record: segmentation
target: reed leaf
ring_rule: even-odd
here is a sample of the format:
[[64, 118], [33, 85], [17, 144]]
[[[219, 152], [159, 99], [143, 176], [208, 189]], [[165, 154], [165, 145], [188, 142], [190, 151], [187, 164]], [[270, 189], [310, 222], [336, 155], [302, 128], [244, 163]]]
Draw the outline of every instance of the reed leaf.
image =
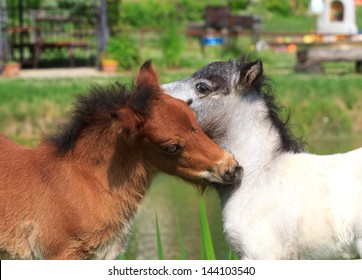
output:
[[164, 257], [162, 245], [160, 232], [159, 228], [158, 217], [156, 213], [156, 233], [157, 243], [158, 259], [160, 260], [164, 260]]
[[200, 260], [207, 260], [206, 252], [204, 243], [203, 238], [203, 230], [201, 226], [200, 227]]
[[122, 253], [118, 258], [120, 260], [126, 260], [127, 259], [126, 256], [126, 252]]
[[177, 221], [177, 229], [179, 242], [180, 248], [181, 259], [184, 260], [186, 260], [185, 246], [184, 245], [182, 233], [179, 223], [178, 219]]
[[201, 196], [199, 202], [200, 224], [200, 233], [201, 255], [201, 259], [214, 260], [216, 259], [210, 230], [207, 216], [205, 207], [204, 202], [202, 197]]
[[239, 260], [238, 256], [235, 254], [233, 250], [229, 248], [227, 260]]

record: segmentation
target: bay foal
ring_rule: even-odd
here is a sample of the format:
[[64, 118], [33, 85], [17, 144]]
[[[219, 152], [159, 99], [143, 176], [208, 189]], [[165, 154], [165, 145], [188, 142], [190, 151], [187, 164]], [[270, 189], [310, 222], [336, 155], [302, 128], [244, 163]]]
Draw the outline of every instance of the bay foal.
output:
[[114, 259], [124, 251], [133, 221], [152, 178], [157, 170], [180, 177], [196, 184], [232, 185], [240, 181], [241, 169], [231, 155], [220, 148], [206, 136], [196, 122], [194, 114], [185, 103], [162, 93], [158, 83], [158, 78], [149, 61], [141, 67], [132, 95], [128, 93], [123, 86], [103, 87], [95, 87], [88, 96], [79, 97], [70, 121], [58, 134], [45, 138], [42, 144], [35, 148], [25, 148], [13, 142], [4, 136], [0, 136], [0, 258], [43, 259]]

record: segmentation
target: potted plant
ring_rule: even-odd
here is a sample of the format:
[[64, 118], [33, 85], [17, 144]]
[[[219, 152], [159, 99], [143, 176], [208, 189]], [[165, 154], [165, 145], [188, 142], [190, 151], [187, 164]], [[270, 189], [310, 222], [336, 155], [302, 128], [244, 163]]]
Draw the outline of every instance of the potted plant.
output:
[[[9, 44], [6, 48], [5, 46], [5, 51], [3, 54], [3, 60], [2, 71], [4, 75], [4, 76], [9, 77], [15, 76], [19, 74], [21, 66], [22, 65], [18, 62], [12, 59], [10, 48], [10, 46]], [[7, 44], [8, 44], [8, 42], [4, 42]]]
[[118, 61], [114, 59], [108, 58], [108, 55], [103, 55], [105, 56], [101, 59], [101, 63], [102, 71], [106, 73], [116, 73], [118, 71], [119, 63]]
[[102, 71], [110, 73], [109, 71], [120, 68], [124, 69], [128, 69], [139, 64], [140, 59], [139, 50], [137, 44], [133, 38], [129, 36], [123, 35], [122, 36], [112, 37], [108, 41], [105, 54], [103, 54], [101, 58], [102, 67]]
[[15, 76], [19, 74], [21, 68], [21, 64], [19, 62], [15, 61], [8, 61], [3, 64], [3, 72], [6, 77], [10, 77]]

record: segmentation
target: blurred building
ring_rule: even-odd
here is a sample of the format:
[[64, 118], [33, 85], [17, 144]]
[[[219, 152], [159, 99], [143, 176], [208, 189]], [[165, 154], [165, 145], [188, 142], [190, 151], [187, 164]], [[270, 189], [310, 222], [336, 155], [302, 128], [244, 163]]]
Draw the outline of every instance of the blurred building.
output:
[[355, 5], [355, 0], [315, 0], [314, 2], [315, 6], [321, 8], [319, 13], [318, 13], [317, 32], [321, 34], [343, 34], [350, 35], [357, 34], [358, 30], [356, 22]]

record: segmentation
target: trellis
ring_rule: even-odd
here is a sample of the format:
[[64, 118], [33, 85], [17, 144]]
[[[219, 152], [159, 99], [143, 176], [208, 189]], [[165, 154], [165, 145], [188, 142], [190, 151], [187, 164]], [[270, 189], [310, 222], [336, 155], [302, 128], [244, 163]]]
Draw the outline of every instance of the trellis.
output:
[[[5, 0], [0, 0], [0, 27], [2, 34], [0, 32], [0, 58], [5, 61], [10, 59], [19, 61], [24, 65], [29, 65], [34, 68], [38, 67], [42, 60], [42, 56], [45, 51], [57, 51], [66, 50], [70, 66], [76, 66], [75, 53], [78, 49], [84, 51], [87, 64], [90, 64], [91, 58], [95, 58], [92, 63], [99, 64], [99, 54], [104, 51], [108, 36], [107, 17], [107, 7], [106, 0], [92, 0], [80, 3], [74, 0], [58, 0], [56, 7], [41, 6], [36, 8], [30, 6], [28, 0], [9, 1]], [[6, 15], [14, 15], [10, 18]]]

